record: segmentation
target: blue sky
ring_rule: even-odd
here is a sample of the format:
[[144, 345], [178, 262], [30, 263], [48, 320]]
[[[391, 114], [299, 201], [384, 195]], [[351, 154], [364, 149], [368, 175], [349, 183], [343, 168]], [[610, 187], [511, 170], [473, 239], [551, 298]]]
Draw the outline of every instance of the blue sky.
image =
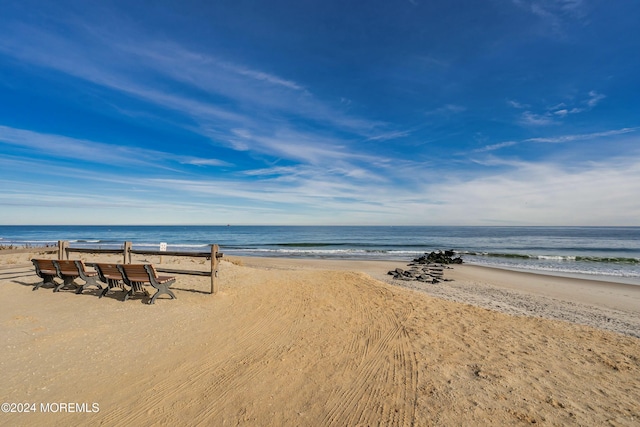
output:
[[0, 224], [267, 224], [460, 225], [640, 225], [640, 1], [550, 0], [243, 1], [3, 1], [0, 23]]

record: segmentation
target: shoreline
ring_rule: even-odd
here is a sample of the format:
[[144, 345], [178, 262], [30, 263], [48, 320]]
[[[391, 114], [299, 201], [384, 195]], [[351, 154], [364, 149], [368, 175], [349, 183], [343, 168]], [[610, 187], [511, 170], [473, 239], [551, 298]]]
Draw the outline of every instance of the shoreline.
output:
[[[640, 277], [632, 277], [601, 274], [592, 274], [581, 272], [560, 271], [550, 270], [521, 268], [515, 267], [496, 265], [489, 265], [465, 261], [463, 265], [479, 266], [478, 267], [501, 270], [543, 275], [557, 277], [570, 278], [603, 282], [617, 283], [631, 285], [640, 286]], [[303, 257], [279, 256], [230, 255], [230, 257], [245, 258], [254, 258], [283, 259], [298, 260], [302, 261], [307, 260], [311, 261], [315, 260], [322, 261], [341, 261], [353, 263], [364, 262], [390, 262], [409, 264], [413, 259], [383, 258], [355, 258]]]
[[437, 298], [470, 305], [511, 315], [536, 317], [585, 325], [640, 338], [640, 286], [616, 282], [541, 274], [467, 264], [456, 265], [444, 270], [446, 278], [454, 280], [435, 284], [429, 284], [413, 281], [394, 280], [386, 273], [398, 267], [405, 268], [407, 264], [395, 261], [380, 261], [366, 260], [362, 261], [251, 257], [232, 257], [245, 266], [256, 268], [295, 270], [315, 269], [320, 270], [356, 271], [364, 273], [377, 280], [392, 285], [417, 291]]
[[[640, 286], [640, 278], [627, 277], [610, 275], [601, 275], [548, 270], [541, 270], [501, 266], [497, 266], [487, 265], [465, 261], [462, 265], [496, 270], [518, 272], [522, 273], [547, 276], [591, 281], [605, 283], [612, 283], [636, 286]], [[366, 263], [378, 263], [401, 264], [406, 265], [413, 261], [409, 259], [405, 260], [386, 258], [363, 259], [361, 258], [333, 258], [311, 257], [265, 256], [229, 255], [228, 258], [249, 259], [289, 260], [295, 262], [305, 263], [307, 261], [312, 262], [316, 261], [323, 262], [341, 262], [353, 264]]]
[[465, 262], [465, 265], [469, 265], [493, 269], [510, 271], [559, 277], [576, 279], [608, 283], [616, 283], [635, 286], [640, 286], [640, 278], [610, 275], [601, 275], [584, 273], [546, 270], [540, 270], [501, 266], [492, 266]]

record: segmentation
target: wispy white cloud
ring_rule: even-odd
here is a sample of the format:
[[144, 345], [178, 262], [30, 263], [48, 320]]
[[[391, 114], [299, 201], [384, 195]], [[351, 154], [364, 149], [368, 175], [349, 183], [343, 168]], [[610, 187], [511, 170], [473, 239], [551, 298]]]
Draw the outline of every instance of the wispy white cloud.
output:
[[556, 123], [553, 118], [551, 113], [547, 112], [543, 114], [537, 114], [530, 111], [525, 111], [520, 115], [519, 123], [525, 126], [546, 126], [551, 125]]
[[523, 109], [530, 108], [530, 105], [524, 104], [519, 102], [515, 100], [507, 100], [507, 104], [514, 108], [519, 109]]
[[[157, 42], [139, 34], [117, 34], [109, 30], [108, 36], [94, 27], [88, 36], [71, 39], [42, 29], [22, 24], [15, 24], [10, 31], [1, 32], [0, 52], [26, 63], [58, 71], [145, 101], [183, 117], [184, 127], [206, 136], [215, 135], [214, 143], [227, 143], [231, 149], [252, 150], [251, 140], [239, 143], [229, 129], [244, 127], [255, 133], [274, 133], [276, 124], [286, 122], [292, 116], [317, 123], [322, 126], [331, 126], [366, 138], [384, 133], [386, 124], [356, 117], [317, 99], [300, 83], [274, 74], [186, 48], [173, 42]], [[73, 30], [82, 33], [84, 26]]]
[[560, 30], [564, 20], [569, 19], [581, 19], [587, 14], [584, 5], [583, 0], [511, 0], [514, 4], [538, 17], [549, 27], [556, 31]]
[[[177, 164], [203, 166], [232, 166], [229, 162], [212, 158], [200, 158], [138, 147], [130, 147], [83, 139], [72, 138], [60, 135], [42, 133], [0, 125], [0, 146], [4, 144], [19, 147], [24, 150], [27, 158], [39, 158], [45, 156], [48, 160], [59, 159], [65, 159], [78, 162], [80, 168], [99, 164], [122, 170], [133, 167], [137, 170], [156, 171], [176, 171]], [[83, 176], [87, 176], [87, 172], [77, 172]]]
[[[388, 159], [356, 151], [352, 142], [360, 140], [381, 141], [409, 136], [409, 131], [385, 131], [386, 124], [345, 114], [314, 98], [302, 84], [275, 74], [187, 48], [171, 41], [156, 41], [126, 27], [116, 35], [100, 26], [87, 26], [71, 19], [66, 23], [79, 37], [70, 37], [19, 23], [0, 42], [0, 52], [28, 64], [54, 70], [139, 99], [183, 117], [183, 124], [173, 118], [169, 119], [186, 129], [209, 138], [215, 144], [220, 144], [254, 157], [277, 158], [307, 166], [307, 176], [299, 177], [280, 172], [278, 180], [306, 179], [310, 182], [319, 178], [335, 181], [337, 177], [348, 180], [380, 182], [385, 179], [374, 169], [386, 166]], [[59, 135], [27, 134], [23, 132], [24, 140], [40, 141], [44, 151], [50, 155], [77, 158], [92, 153], [105, 164], [121, 164], [134, 161], [160, 161], [165, 169], [170, 165], [231, 167], [229, 162], [200, 155], [185, 155], [184, 147], [177, 143], [170, 154], [115, 146], [93, 141], [77, 140]], [[323, 124], [320, 128], [298, 128], [288, 119], [292, 115]], [[357, 135], [353, 140], [337, 138], [321, 130], [327, 125]], [[456, 106], [447, 106], [446, 111], [456, 111]], [[326, 170], [324, 177], [319, 175], [318, 169]]]
[[146, 181], [146, 184], [189, 195], [196, 200], [203, 197], [226, 201], [238, 205], [244, 204], [277, 207], [280, 211], [288, 209], [294, 209], [298, 211], [306, 211], [310, 209], [316, 209], [324, 211], [333, 207], [341, 211], [348, 211], [354, 207], [340, 201], [341, 198], [349, 198], [356, 201], [363, 199], [353, 192], [353, 187], [341, 181], [315, 180], [299, 180], [293, 182], [276, 179], [263, 179], [258, 187], [253, 182], [234, 180], [203, 180], [167, 179], [154, 179]]
[[275, 201], [291, 206], [298, 206], [305, 210], [323, 207], [317, 212], [325, 212], [329, 209], [342, 212], [344, 222], [349, 223], [354, 218], [365, 218], [374, 205], [377, 218], [385, 217], [398, 224], [415, 223], [416, 218], [427, 218], [431, 224], [469, 224], [488, 225], [498, 223], [552, 225], [572, 224], [587, 225], [636, 224], [640, 201], [635, 195], [640, 191], [640, 162], [616, 159], [605, 162], [584, 164], [580, 167], [567, 168], [551, 163], [510, 162], [506, 169], [496, 170], [464, 179], [453, 176], [434, 182], [425, 182], [419, 191], [381, 186], [372, 186], [365, 191], [347, 185], [322, 181], [306, 181], [298, 186], [279, 186], [278, 181], [264, 183], [263, 192], [233, 183], [178, 181], [162, 181], [162, 186], [181, 191], [240, 197], [264, 202]]
[[603, 162], [585, 164], [580, 167], [567, 168], [551, 163], [514, 162], [506, 171], [477, 177], [463, 182], [446, 183], [447, 191], [438, 195], [439, 206], [430, 209], [442, 221], [447, 215], [457, 223], [464, 223], [464, 212], [474, 212], [473, 220], [478, 224], [509, 223], [543, 225], [637, 225], [636, 215], [640, 208], [640, 199], [633, 195], [640, 193], [640, 161], [636, 160], [615, 159]]
[[544, 111], [537, 113], [531, 111], [531, 106], [514, 101], [507, 101], [510, 106], [518, 110], [527, 109], [519, 115], [518, 123], [525, 126], [546, 126], [560, 123], [559, 120], [566, 118], [571, 115], [587, 112], [596, 107], [606, 96], [594, 90], [590, 90], [586, 98], [577, 101], [569, 102], [570, 101], [563, 102], [544, 108]]
[[525, 139], [518, 141], [508, 141], [487, 145], [481, 148], [474, 150], [474, 152], [481, 152], [494, 151], [499, 149], [521, 144], [532, 143], [551, 143], [555, 144], [598, 139], [612, 137], [635, 132], [640, 128], [622, 128], [613, 130], [583, 134], [578, 134], [562, 135], [550, 137], [537, 137]]
[[519, 144], [519, 142], [517, 141], [506, 141], [504, 142], [487, 145], [481, 148], [474, 150], [474, 152], [483, 152], [492, 151], [512, 146]]
[[210, 94], [221, 95], [229, 99], [257, 105], [266, 105], [282, 109], [292, 108], [290, 104], [283, 102], [282, 97], [286, 100], [303, 95], [309, 95], [308, 91], [298, 82], [286, 79], [265, 71], [253, 69], [206, 53], [194, 51], [173, 42], [161, 42], [149, 40], [143, 40], [133, 44], [117, 44], [120, 51], [126, 53], [129, 60], [138, 64], [153, 74], [162, 75], [172, 80], [201, 89]]
[[230, 69], [243, 76], [249, 77], [253, 79], [266, 82], [270, 84], [282, 86], [287, 88], [296, 90], [300, 91], [304, 91], [304, 87], [299, 84], [295, 82], [290, 80], [286, 80], [271, 74], [260, 71], [253, 70], [238, 66], [230, 64], [226, 64], [226, 67]]
[[232, 166], [232, 164], [226, 161], [218, 159], [193, 158], [192, 158], [184, 158], [178, 161], [181, 163], [186, 164], [200, 166]]
[[301, 168], [298, 166], [278, 166], [276, 167], [265, 168], [257, 169], [252, 169], [246, 170], [242, 172], [243, 175], [261, 177], [268, 177], [291, 176], [296, 176], [300, 174], [299, 169]]
[[[190, 205], [206, 198], [228, 199], [237, 206], [254, 203], [281, 204], [288, 205], [303, 201], [316, 209], [336, 208], [354, 210], [357, 204], [348, 208], [343, 200], [349, 199], [366, 204], [374, 202], [366, 196], [392, 185], [393, 175], [402, 175], [403, 162], [392, 162], [387, 158], [354, 152], [335, 139], [309, 140], [308, 135], [292, 132], [274, 135], [268, 138], [258, 136], [256, 142], [261, 148], [257, 150], [301, 161], [295, 165], [231, 172], [211, 178], [185, 179], [187, 171], [178, 169], [179, 165], [226, 167], [233, 166], [217, 159], [193, 157], [137, 148], [118, 147], [99, 142], [39, 133], [2, 126], [0, 130], [0, 144], [7, 144], [24, 149], [14, 157], [4, 155], [0, 162], [3, 171], [23, 180], [26, 191], [10, 196], [4, 192], [7, 205], [24, 206], [30, 192], [29, 180], [58, 182], [56, 193], [62, 189], [80, 199], [83, 193], [75, 188], [79, 177], [97, 194], [111, 195], [113, 199], [126, 198], [137, 199], [140, 204], [145, 200], [154, 201], [162, 193], [161, 199]], [[94, 158], [97, 163], [108, 165], [108, 169], [95, 169], [85, 158]], [[250, 132], [236, 130], [239, 137], [255, 138]], [[47, 198], [37, 201], [38, 206], [47, 204]], [[56, 163], [58, 158], [68, 159], [72, 162]], [[127, 206], [123, 200], [118, 206]], [[33, 171], [25, 176], [24, 170]]]
[[359, 151], [352, 147], [352, 141], [324, 135], [319, 132], [311, 133], [299, 131], [282, 126], [271, 134], [262, 133], [258, 134], [245, 130], [236, 130], [236, 142], [250, 144], [253, 151], [300, 162], [310, 165], [322, 166], [328, 168], [338, 165], [344, 165], [349, 168], [356, 168], [358, 163], [365, 163], [378, 166], [382, 164], [390, 162], [390, 159]]
[[201, 119], [219, 120], [241, 123], [246, 117], [228, 109], [223, 109], [211, 103], [156, 87], [149, 83], [149, 75], [138, 75], [143, 64], [137, 58], [128, 56], [109, 47], [89, 43], [83, 44], [31, 26], [17, 25], [14, 33], [0, 41], [0, 53], [19, 59], [23, 62], [58, 71], [87, 81], [146, 101], [164, 108]]
[[[129, 222], [139, 218], [143, 223], [173, 222], [229, 222], [293, 224], [304, 223], [374, 223], [382, 221], [397, 224], [418, 224], [421, 217], [431, 224], [472, 224], [483, 225], [499, 223], [553, 225], [634, 225], [640, 210], [640, 200], [635, 196], [640, 193], [640, 160], [632, 157], [624, 159], [616, 158], [598, 162], [584, 162], [570, 166], [493, 158], [482, 162], [483, 167], [473, 173], [415, 177], [416, 186], [399, 185], [390, 181], [375, 181], [357, 176], [352, 180], [341, 176], [347, 171], [336, 171], [310, 166], [281, 166], [246, 171], [238, 175], [229, 174], [224, 177], [187, 179], [174, 176], [163, 178], [146, 177], [133, 180], [116, 172], [100, 172], [35, 164], [39, 160], [28, 160], [34, 164], [13, 165], [17, 168], [70, 177], [66, 184], [58, 180], [46, 197], [40, 197], [42, 182], [30, 184], [25, 176], [15, 175], [14, 182], [0, 184], [14, 190], [0, 192], [0, 198], [4, 208], [0, 214], [0, 220], [12, 220], [21, 207], [48, 208], [48, 219], [64, 224], [67, 218], [102, 218], [114, 224], [113, 212], [124, 209], [131, 213]], [[140, 207], [151, 204], [161, 196], [166, 216], [156, 219], [151, 212]], [[84, 174], [96, 183], [90, 187], [78, 186], [75, 178]], [[584, 135], [537, 141], [551, 143], [589, 137]], [[182, 219], [170, 214], [174, 208], [183, 214]], [[64, 211], [72, 203], [74, 212]]]
[[548, 22], [549, 22], [552, 27], [556, 27], [559, 26], [559, 19], [557, 15], [552, 12], [540, 2], [533, 2], [528, 5], [530, 12]]
[[560, 9], [574, 13], [581, 11], [584, 5], [584, 0], [555, 0], [555, 2]]
[[585, 134], [566, 135], [554, 137], [539, 137], [527, 139], [522, 142], [555, 143], [563, 143], [575, 141], [596, 139], [626, 134], [634, 132], [638, 130], [638, 128], [623, 128], [621, 129]]
[[365, 140], [369, 141], [384, 141], [402, 138], [409, 136], [413, 132], [406, 130], [408, 131], [392, 131], [383, 133], [370, 137]]
[[605, 95], [598, 93], [597, 92], [593, 90], [589, 92], [589, 98], [586, 102], [587, 106], [591, 108], [595, 107], [598, 103], [606, 97]]
[[111, 165], [152, 164], [158, 166], [157, 160], [165, 160], [172, 157], [168, 153], [136, 147], [128, 147], [120, 145], [114, 145], [83, 139], [77, 139], [59, 135], [42, 133], [0, 125], [0, 144], [8, 144], [21, 147], [38, 156], [43, 155], [66, 159], [78, 160], [84, 163], [98, 163]]

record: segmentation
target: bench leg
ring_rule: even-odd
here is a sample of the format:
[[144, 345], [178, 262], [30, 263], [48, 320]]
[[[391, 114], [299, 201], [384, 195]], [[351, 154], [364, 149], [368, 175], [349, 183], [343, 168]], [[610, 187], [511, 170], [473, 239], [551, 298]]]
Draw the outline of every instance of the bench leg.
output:
[[84, 284], [80, 286], [76, 292], [76, 294], [81, 294], [84, 289], [88, 286], [96, 286], [101, 291], [102, 287], [97, 281], [97, 277], [84, 276], [87, 278], [81, 278], [86, 281], [85, 282]]
[[111, 280], [109, 280], [107, 285], [102, 291], [99, 296], [99, 298], [101, 298], [105, 296], [115, 285], [111, 283]]
[[54, 288], [53, 292], [59, 292], [61, 289], [70, 285], [74, 285], [76, 287], [80, 287], [80, 285], [76, 284], [74, 281], [76, 277], [67, 276], [63, 278], [64, 282], [63, 283], [58, 285]]
[[32, 290], [34, 291], [45, 285], [51, 285], [55, 288], [57, 285], [54, 280], [53, 280], [55, 276], [51, 275], [43, 275], [43, 281], [35, 285], [33, 289]]
[[120, 281], [112, 279], [107, 279], [107, 285], [102, 291], [99, 296], [99, 298], [101, 298], [105, 296], [109, 291], [115, 287], [119, 287], [122, 291], [126, 293], [127, 292], [125, 288], [124, 289], [124, 284], [121, 284]]
[[137, 292], [144, 292], [148, 297], [148, 291], [144, 288], [143, 283], [139, 282], [132, 282], [132, 283], [129, 290], [125, 295], [123, 301], [126, 301]]
[[163, 284], [154, 284], [154, 287], [158, 288], [157, 289], [157, 291], [153, 296], [149, 302], [149, 304], [154, 304], [158, 296], [162, 294], [168, 294], [171, 298], [172, 299], [177, 299], [174, 293], [169, 289], [169, 285], [173, 283], [172, 281], [171, 283]]

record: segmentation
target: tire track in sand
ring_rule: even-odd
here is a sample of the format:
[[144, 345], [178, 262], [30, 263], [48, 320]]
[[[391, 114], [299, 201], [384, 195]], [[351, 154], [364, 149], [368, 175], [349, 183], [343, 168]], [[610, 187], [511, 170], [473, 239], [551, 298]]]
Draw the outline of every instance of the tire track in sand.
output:
[[[104, 419], [107, 424], [115, 423], [123, 425], [143, 425], [148, 424], [149, 415], [170, 420], [172, 415], [185, 408], [186, 404], [180, 401], [181, 394], [194, 387], [201, 389], [203, 405], [198, 405], [192, 420], [193, 425], [204, 424], [208, 420], [216, 419], [220, 407], [219, 403], [224, 401], [230, 393], [245, 389], [259, 375], [270, 367], [264, 361], [271, 360], [284, 350], [279, 344], [281, 337], [287, 337], [287, 332], [292, 328], [292, 324], [278, 321], [283, 317], [283, 312], [264, 302], [252, 310], [252, 317], [261, 319], [247, 328], [234, 331], [235, 346], [243, 351], [224, 359], [216, 356], [215, 350], [201, 363], [204, 358], [199, 358], [197, 363], [188, 361], [172, 373], [160, 368], [158, 374], [153, 376], [153, 381], [146, 377], [133, 384], [132, 389], [138, 389], [147, 382], [150, 387], [138, 400], [149, 410], [133, 411], [125, 406], [108, 414]], [[297, 319], [303, 299], [288, 298], [285, 305], [287, 318]], [[286, 289], [292, 284], [287, 283]]]
[[355, 373], [356, 379], [346, 388], [335, 388], [326, 403], [326, 414], [321, 425], [380, 425], [403, 426], [413, 425], [415, 420], [415, 408], [417, 400], [417, 361], [404, 325], [412, 310], [411, 306], [391, 307], [393, 299], [391, 292], [368, 280], [351, 289], [351, 309], [362, 321], [361, 331], [354, 331], [353, 339], [342, 358], [349, 361], [344, 367], [344, 373]]
[[[233, 324], [245, 326], [233, 333], [233, 347], [238, 350], [230, 355], [226, 343], [226, 359], [219, 358], [216, 349], [207, 349], [207, 357], [197, 357], [197, 361], [185, 361], [179, 366], [159, 366], [155, 374], [141, 377], [131, 386], [131, 390], [146, 390], [139, 393], [138, 406], [124, 405], [105, 416], [104, 424], [134, 425], [169, 424], [176, 422], [176, 414], [189, 417], [191, 425], [207, 425], [214, 421], [220, 424], [224, 420], [232, 423], [251, 420], [252, 409], [248, 407], [245, 419], [243, 404], [244, 393], [258, 381], [269, 378], [270, 363], [287, 354], [287, 346], [305, 333], [305, 328], [298, 325], [304, 311], [318, 315], [314, 320], [323, 324], [324, 315], [318, 314], [317, 299], [320, 295], [329, 295], [328, 301], [343, 311], [338, 320], [345, 323], [345, 332], [338, 341], [340, 352], [331, 355], [336, 371], [327, 374], [354, 379], [350, 382], [342, 380], [322, 395], [314, 394], [313, 399], [322, 396], [324, 401], [314, 402], [313, 411], [321, 425], [379, 425], [406, 426], [414, 424], [417, 389], [417, 363], [404, 325], [413, 308], [393, 303], [392, 292], [379, 284], [363, 277], [350, 277], [348, 281], [317, 289], [301, 276], [279, 272], [279, 285], [271, 289], [251, 288], [252, 300], [265, 301], [252, 307], [250, 316]], [[334, 276], [337, 283], [346, 277], [341, 273]], [[263, 425], [269, 419], [255, 420]]]

